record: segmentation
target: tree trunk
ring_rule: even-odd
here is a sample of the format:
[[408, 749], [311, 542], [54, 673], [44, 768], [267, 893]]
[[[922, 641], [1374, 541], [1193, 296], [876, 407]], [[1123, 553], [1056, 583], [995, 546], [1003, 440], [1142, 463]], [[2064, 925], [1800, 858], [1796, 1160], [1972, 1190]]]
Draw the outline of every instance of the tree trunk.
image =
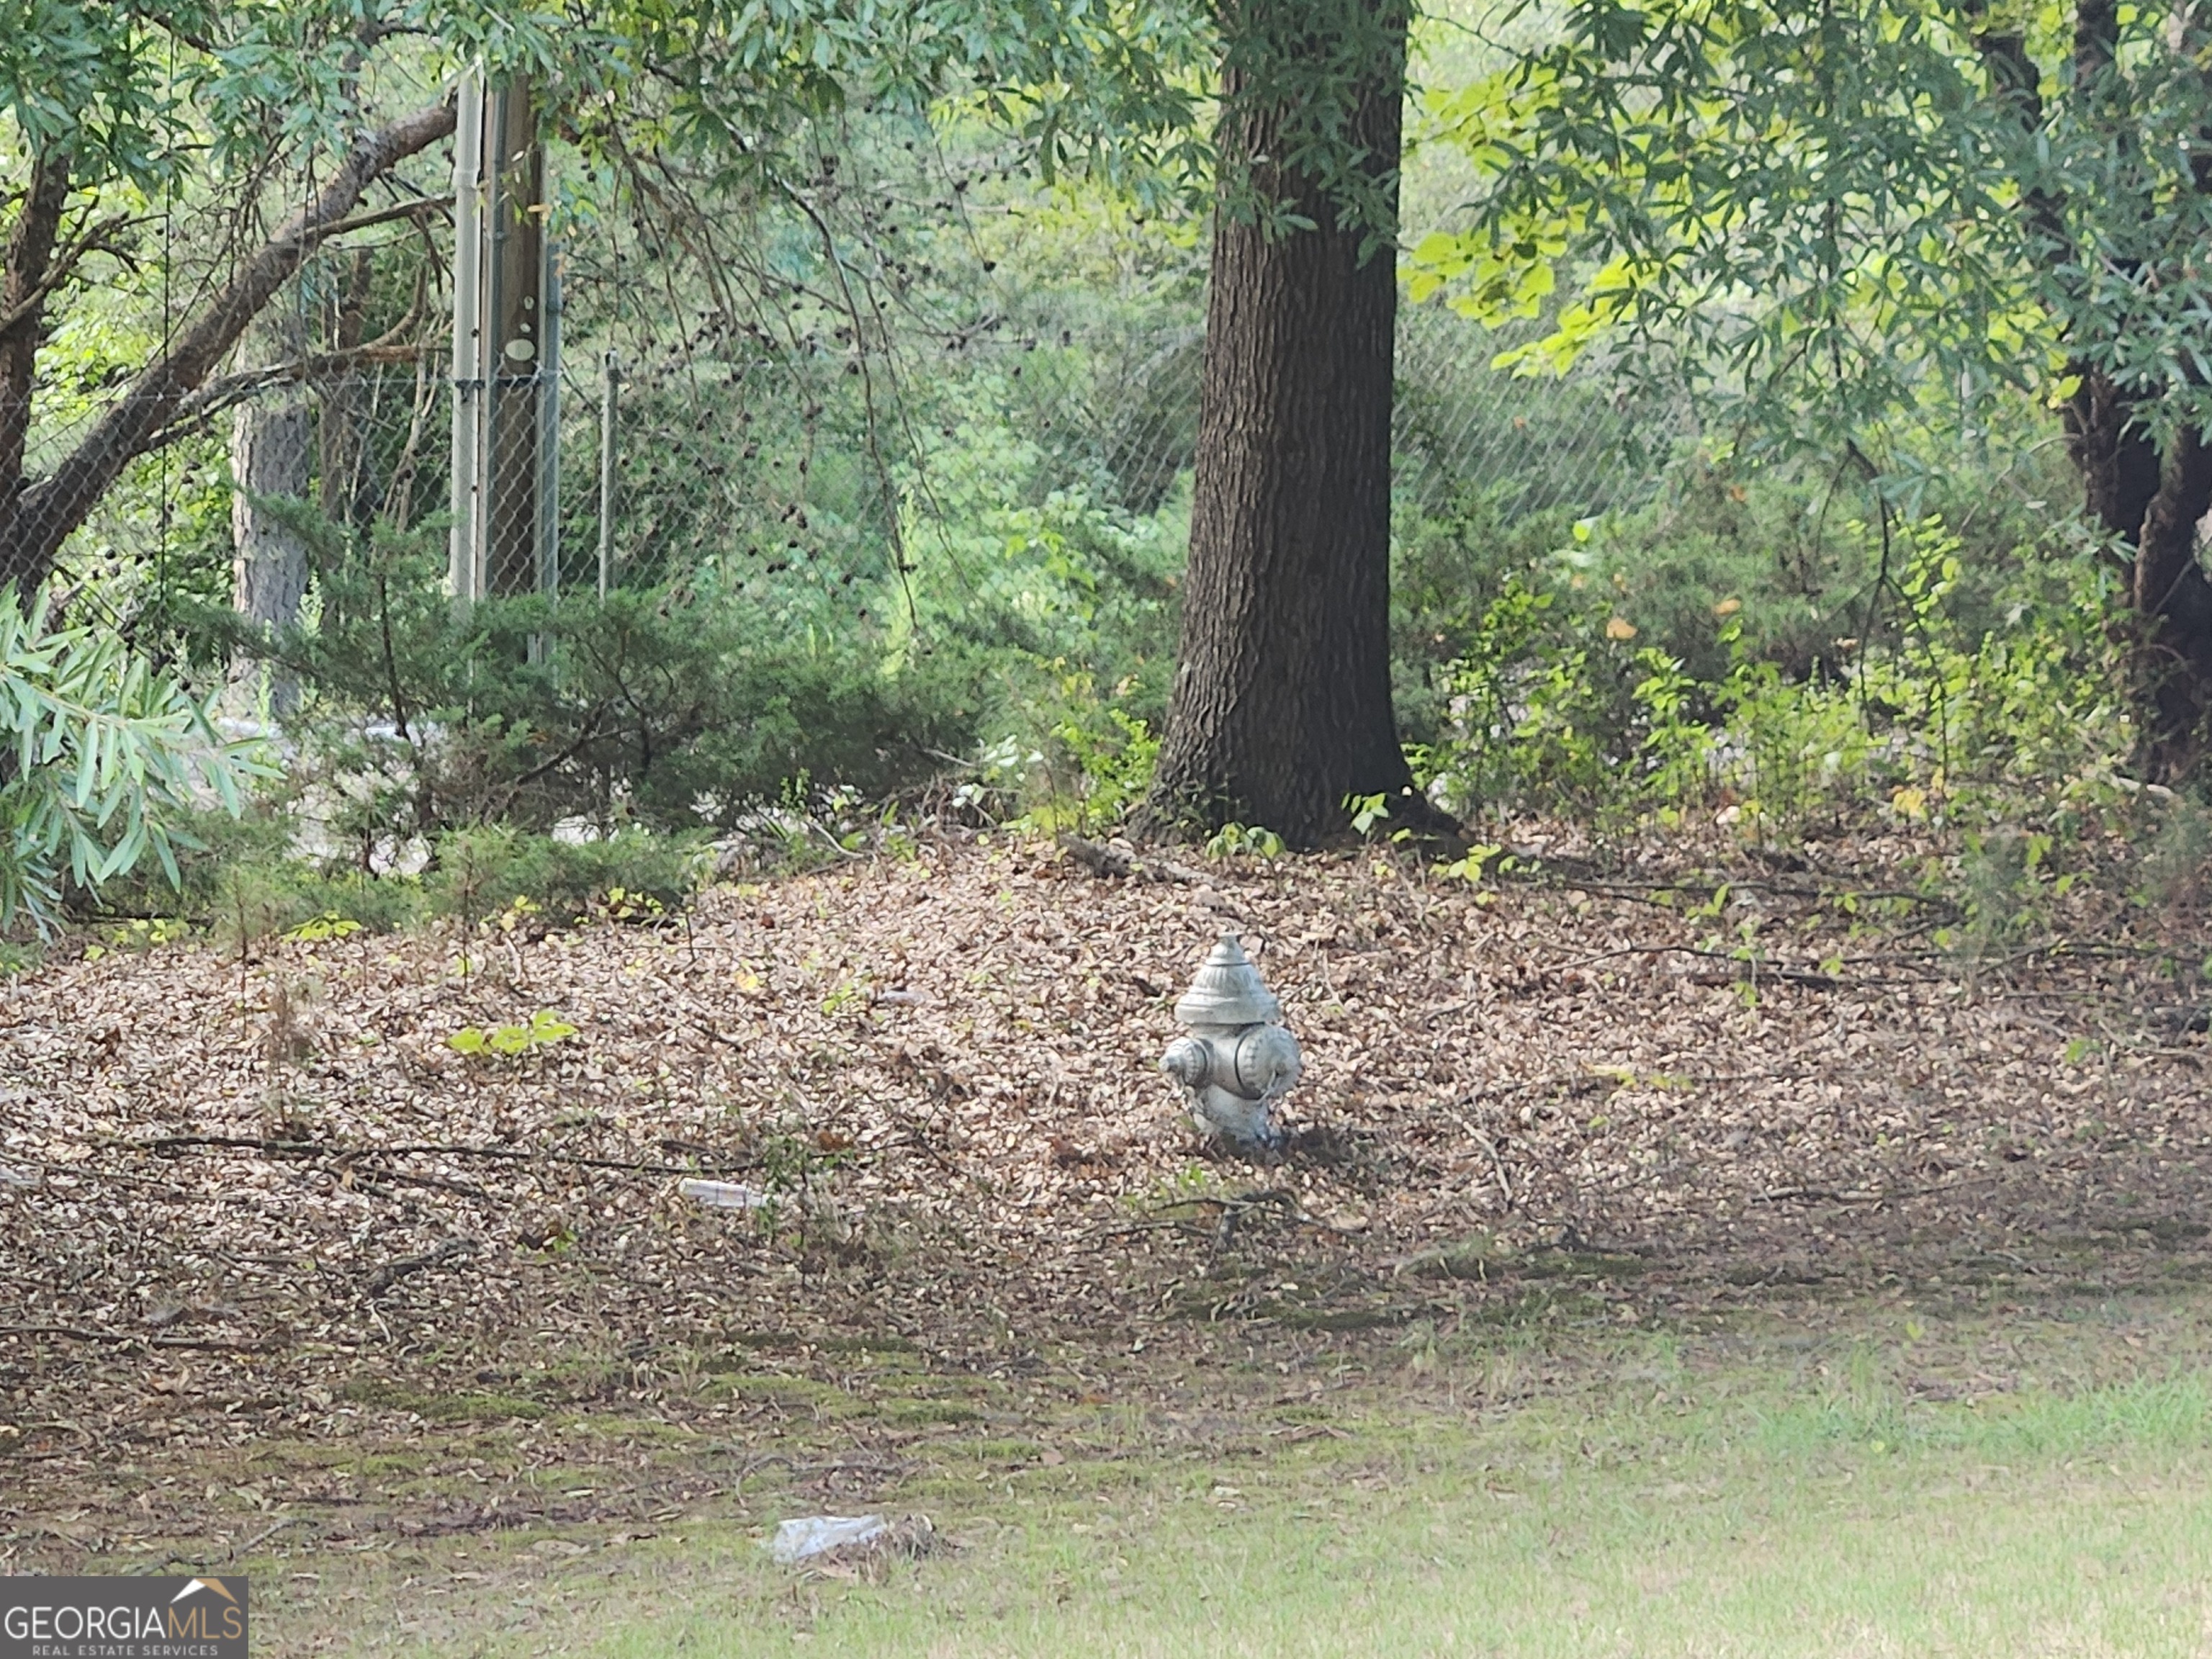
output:
[[[2063, 411], [2069, 453], [2084, 487], [2084, 509], [2116, 542], [2133, 550], [2129, 595], [2130, 687], [2140, 722], [2136, 763], [2154, 781], [2174, 781], [2195, 769], [2205, 753], [2208, 720], [2212, 718], [2212, 587], [2197, 555], [2197, 526], [2212, 505], [2212, 454], [2196, 429], [2181, 429], [2160, 447], [2152, 436], [2140, 403], [2096, 367], [2077, 362], [2070, 367], [2080, 383]], [[2074, 119], [2114, 132], [2127, 131], [2132, 121], [2124, 88], [2113, 79], [2120, 35], [2118, 0], [2078, 0], [2072, 52]], [[2061, 272], [2078, 272], [2085, 258], [2067, 237], [2056, 198], [2039, 189], [2038, 240]], [[2191, 165], [2198, 191], [2212, 191], [2212, 155], [2199, 153]], [[2206, 42], [2178, 36], [2174, 43], [2200, 52]]]
[[2069, 453], [2083, 486], [2085, 511], [2114, 541], [2132, 552], [2128, 596], [2129, 687], [2140, 723], [2135, 763], [2154, 781], [2173, 781], [2193, 771], [2205, 755], [2208, 726], [2212, 726], [2212, 587], [2198, 556], [2198, 526], [2212, 508], [2212, 453], [2197, 430], [2182, 428], [2161, 449], [2149, 435], [2135, 401], [2094, 368], [2076, 365], [2080, 385], [2063, 410]]
[[[1257, 211], [1217, 210], [1212, 254], [1191, 538], [1179, 659], [1154, 787], [1139, 828], [1201, 831], [1232, 821], [1272, 829], [1294, 846], [1310, 846], [1346, 823], [1346, 796], [1382, 793], [1409, 810], [1421, 807], [1394, 726], [1389, 645], [1391, 426], [1396, 285], [1392, 227], [1364, 224], [1316, 179], [1272, 161], [1286, 148], [1285, 108], [1247, 102], [1233, 72], [1220, 138], [1224, 177], [1248, 177]], [[1402, 31], [1389, 28], [1389, 49], [1350, 90], [1349, 132], [1367, 183], [1395, 217], [1404, 75]], [[1283, 207], [1312, 228], [1286, 227]]]
[[[299, 536], [263, 505], [269, 500], [304, 501], [310, 486], [311, 410], [303, 401], [267, 407], [248, 403], [235, 412], [230, 453], [233, 482], [234, 605], [241, 616], [267, 629], [283, 629], [297, 623], [308, 576], [307, 550]], [[296, 686], [281, 675], [270, 683], [270, 702], [274, 714], [289, 714], [296, 700]]]
[[[362, 370], [326, 378], [319, 388], [319, 439], [321, 512], [332, 524], [363, 528], [374, 504], [364, 500], [366, 434], [363, 430]], [[365, 247], [352, 251], [325, 331], [325, 349], [336, 356], [355, 352], [363, 342], [373, 269], [372, 253]]]
[[[2084, 512], [2133, 559], [2124, 627], [2130, 637], [2130, 690], [2140, 720], [2136, 763], [2154, 779], [2170, 781], [2192, 770], [2205, 752], [2208, 722], [2212, 722], [2212, 588], [2197, 556], [2197, 526], [2212, 503], [2212, 455], [2197, 430], [2180, 431], [2160, 452], [2139, 400], [2094, 364], [2077, 356], [2068, 367], [2077, 385], [2062, 411], [2069, 455], [2082, 484]], [[2038, 70], [2016, 18], [1993, 24], [1978, 10], [1976, 40], [1996, 99], [2016, 122], [2023, 180], [2021, 204], [2033, 254], [2052, 276], [2070, 288], [2081, 283], [2087, 258], [2069, 226], [2065, 198], [2045, 170], [2046, 111]], [[2120, 42], [2119, 0], [2079, 0], [2075, 11], [2070, 81], [2064, 93], [2071, 121], [2114, 135], [2130, 131], [2134, 120], [2124, 87], [2113, 78]], [[2212, 194], [2212, 147], [2203, 147], [2191, 161], [2197, 189]], [[2199, 53], [2206, 42], [2184, 35], [2174, 45]]]
[[2142, 727], [2137, 746], [2137, 765], [2154, 781], [2174, 782], [2196, 770], [2206, 754], [2208, 726], [2212, 726], [2212, 587], [2197, 553], [2197, 526], [2212, 506], [2212, 453], [2198, 431], [2185, 428], [2170, 439], [2160, 460], [2159, 483], [2139, 521], [2130, 597], [2134, 611], [2130, 677]]
[[41, 151], [33, 161], [30, 180], [6, 246], [4, 276], [0, 276], [0, 536], [9, 532], [23, 489], [22, 467], [27, 443], [44, 310], [55, 248], [65, 210], [71, 169], [69, 156]]

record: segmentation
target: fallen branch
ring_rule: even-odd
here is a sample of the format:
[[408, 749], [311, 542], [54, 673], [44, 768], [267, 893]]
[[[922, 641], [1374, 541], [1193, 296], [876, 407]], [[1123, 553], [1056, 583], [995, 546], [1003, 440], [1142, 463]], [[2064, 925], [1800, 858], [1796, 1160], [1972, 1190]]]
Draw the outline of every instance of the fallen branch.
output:
[[1056, 844], [1073, 860], [1100, 878], [1124, 878], [1133, 873], [1134, 863], [1129, 856], [1110, 848], [1068, 833], [1058, 836]]
[[442, 1155], [515, 1162], [538, 1162], [645, 1174], [681, 1176], [699, 1174], [703, 1167], [737, 1171], [755, 1167], [750, 1161], [680, 1166], [527, 1149], [439, 1143], [418, 1143], [385, 1146], [349, 1146], [335, 1143], [212, 1135], [173, 1135], [143, 1140], [120, 1139], [108, 1143], [140, 1151], [170, 1151], [199, 1146], [261, 1152], [281, 1156], [334, 1158], [343, 1159]]
[[1212, 878], [1205, 872], [1169, 860], [1141, 857], [1065, 832], [1056, 838], [1056, 844], [1074, 860], [1101, 879], [1133, 878], [1158, 882], [1201, 885], [1211, 884]]
[[1876, 1190], [1842, 1189], [1795, 1186], [1771, 1188], [1758, 1195], [1758, 1201], [1773, 1203], [1793, 1201], [1826, 1201], [1861, 1204], [1879, 1204], [1892, 1197], [1900, 1195]]
[[135, 1333], [50, 1324], [18, 1324], [0, 1326], [0, 1335], [44, 1336], [64, 1340], [141, 1346], [223, 1350], [237, 1352], [259, 1351], [269, 1345], [259, 1339], [234, 1339], [216, 1337], [148, 1336]]
[[387, 1262], [369, 1275], [365, 1289], [369, 1296], [380, 1295], [406, 1278], [441, 1266], [458, 1258], [473, 1255], [478, 1248], [477, 1242], [464, 1237], [447, 1239], [427, 1252]]
[[1462, 1115], [1454, 1113], [1454, 1121], [1487, 1152], [1492, 1161], [1504, 1203], [1509, 1209], [1513, 1206], [1514, 1197], [1502, 1157], [1495, 1143]]
[[[1290, 1220], [1341, 1237], [1352, 1237], [1352, 1232], [1305, 1212], [1294, 1194], [1284, 1188], [1267, 1188], [1247, 1194], [1223, 1196], [1196, 1196], [1171, 1201], [1164, 1210], [1210, 1207], [1218, 1211], [1215, 1235], [1224, 1243], [1233, 1234], [1235, 1224], [1243, 1216], [1264, 1207], [1279, 1208]], [[1158, 1230], [1181, 1229], [1196, 1231], [1190, 1218], [1162, 1213], [1142, 1220], [1097, 1230], [1100, 1237]]]
[[[1696, 976], [1698, 984], [1724, 984], [1756, 977], [1825, 989], [1863, 989], [1873, 986], [1905, 981], [1894, 980], [1843, 980], [1829, 974], [1753, 961], [1730, 952], [1682, 945], [1666, 944], [1620, 947], [1544, 969], [1543, 973], [1554, 974], [1577, 970], [1601, 962], [1629, 956], [1675, 954], [1729, 963], [1751, 971], [1727, 977], [1708, 975]], [[1439, 1013], [1456, 1011], [1458, 1006], [1431, 1012]], [[1919, 976], [1911, 982], [1919, 982], [1927, 976]]]

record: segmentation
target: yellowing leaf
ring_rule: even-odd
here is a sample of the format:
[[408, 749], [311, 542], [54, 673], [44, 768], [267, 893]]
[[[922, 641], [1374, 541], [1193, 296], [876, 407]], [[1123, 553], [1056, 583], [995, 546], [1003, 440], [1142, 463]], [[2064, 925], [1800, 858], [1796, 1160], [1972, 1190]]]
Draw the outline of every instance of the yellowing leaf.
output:
[[1628, 641], [1637, 636], [1638, 630], [1633, 624], [1622, 617], [1616, 615], [1608, 619], [1604, 630], [1606, 636], [1609, 639], [1618, 641]]

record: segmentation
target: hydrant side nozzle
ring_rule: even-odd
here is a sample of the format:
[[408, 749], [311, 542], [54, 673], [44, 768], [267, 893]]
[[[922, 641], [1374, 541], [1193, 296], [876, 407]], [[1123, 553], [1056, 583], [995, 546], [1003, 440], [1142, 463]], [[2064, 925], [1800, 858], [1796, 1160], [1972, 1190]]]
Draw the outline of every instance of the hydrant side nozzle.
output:
[[1298, 1048], [1289, 1032], [1279, 1024], [1264, 1024], [1243, 1031], [1236, 1042], [1233, 1062], [1237, 1082], [1233, 1091], [1250, 1100], [1267, 1100], [1286, 1091], [1297, 1079], [1303, 1066]]
[[1180, 1038], [1172, 1042], [1163, 1055], [1160, 1063], [1160, 1068], [1190, 1089], [1202, 1088], [1208, 1080], [1212, 1071], [1210, 1052], [1204, 1043], [1190, 1038]]

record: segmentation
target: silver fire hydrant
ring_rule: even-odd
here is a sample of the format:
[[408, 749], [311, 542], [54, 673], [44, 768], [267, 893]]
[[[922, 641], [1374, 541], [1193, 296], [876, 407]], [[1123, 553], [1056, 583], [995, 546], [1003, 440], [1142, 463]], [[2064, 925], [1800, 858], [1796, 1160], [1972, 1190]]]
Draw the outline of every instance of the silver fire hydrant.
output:
[[1189, 1093], [1191, 1111], [1202, 1132], [1225, 1135], [1243, 1146], [1273, 1152], [1284, 1139], [1273, 1119], [1273, 1103], [1296, 1083], [1303, 1069], [1298, 1045], [1282, 1024], [1279, 1000], [1270, 993], [1234, 936], [1224, 935], [1212, 950], [1188, 991], [1176, 1004], [1175, 1017], [1191, 1034], [1171, 1043], [1162, 1058], [1161, 1068], [1182, 1082]]

